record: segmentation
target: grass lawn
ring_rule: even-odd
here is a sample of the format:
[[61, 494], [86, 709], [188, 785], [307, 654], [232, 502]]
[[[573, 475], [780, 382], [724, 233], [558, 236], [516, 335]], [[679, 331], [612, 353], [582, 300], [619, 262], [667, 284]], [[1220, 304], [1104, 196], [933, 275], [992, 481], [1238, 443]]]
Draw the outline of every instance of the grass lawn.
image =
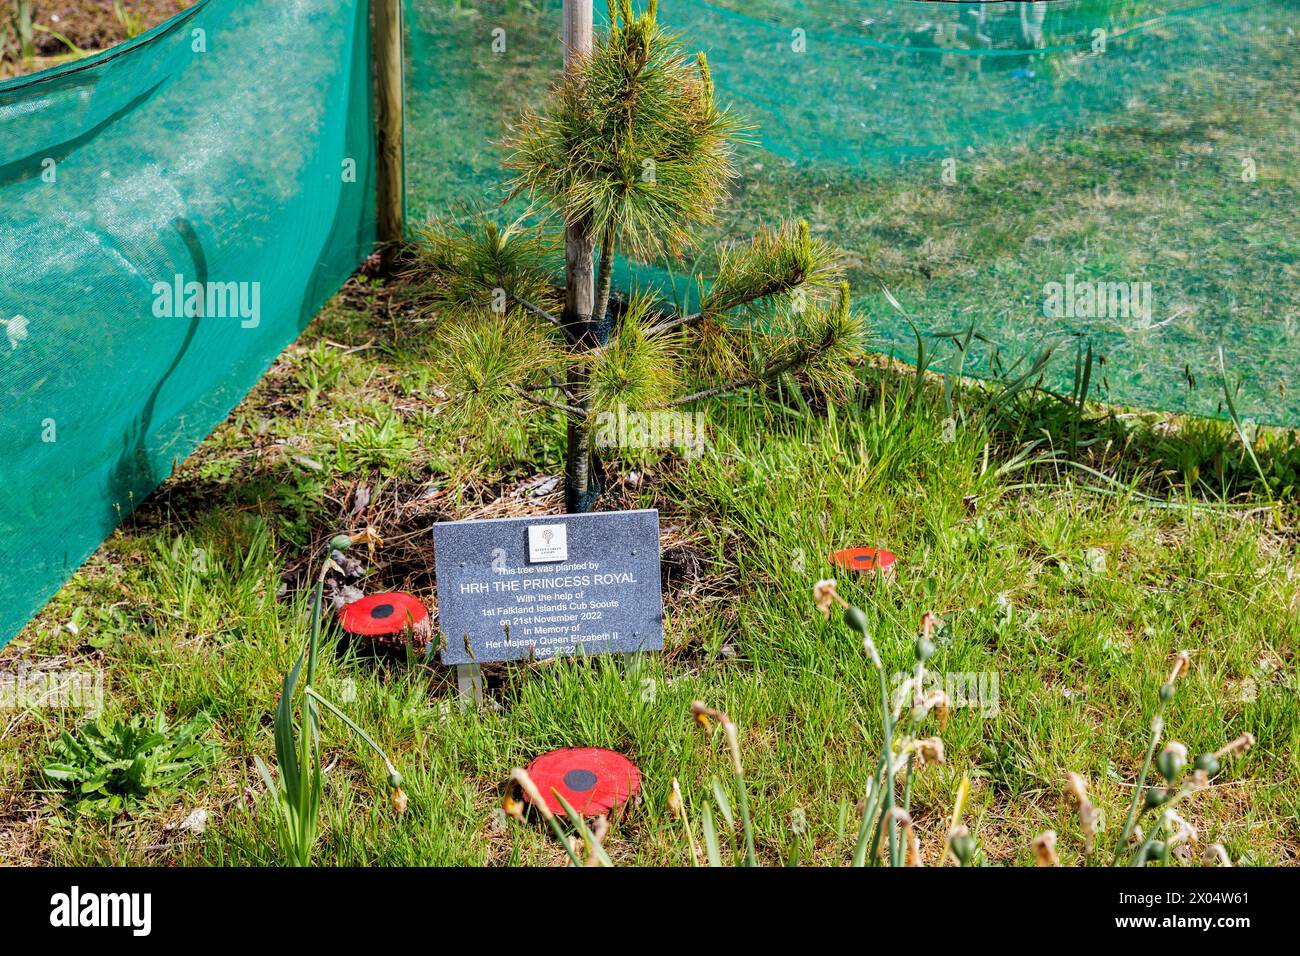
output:
[[[880, 747], [876, 679], [853, 633], [816, 613], [811, 594], [831, 548], [882, 544], [900, 556], [892, 586], [841, 579], [841, 592], [865, 608], [888, 672], [908, 670], [923, 612], [942, 617], [932, 671], [985, 676], [979, 705], [954, 709], [943, 732], [948, 762], [920, 772], [912, 804], [928, 863], [936, 863], [958, 785], [970, 779], [965, 818], [990, 863], [1029, 863], [1034, 834], [1056, 828], [1064, 862], [1080, 860], [1078, 824], [1061, 788], [1067, 770], [1087, 775], [1110, 837], [1118, 832], [1144, 749], [1156, 694], [1178, 650], [1192, 650], [1192, 666], [1167, 714], [1167, 735], [1199, 754], [1249, 731], [1259, 742], [1189, 807], [1202, 845], [1222, 841], [1235, 861], [1283, 864], [1297, 859], [1300, 589], [1294, 502], [1281, 507], [1279, 528], [1260, 498], [1200, 495], [1177, 462], [1241, 458], [1225, 425], [1097, 414], [1083, 427], [1081, 459], [1118, 483], [1038, 460], [1065, 432], [1055, 403], [1034, 399], [988, 411], [984, 388], [958, 388], [955, 434], [945, 435], [942, 384], [934, 380], [913, 400], [914, 378], [884, 363], [862, 367], [860, 400], [844, 408], [803, 410], [792, 395], [741, 398], [710, 407], [708, 451], [695, 460], [664, 456], [615, 462], [621, 478], [605, 507], [659, 507], [665, 531], [666, 649], [631, 676], [614, 660], [487, 666], [489, 709], [461, 714], [449, 670], [343, 652], [323, 656], [321, 686], [374, 734], [404, 772], [412, 808], [400, 818], [389, 808], [382, 775], [336, 724], [325, 724], [328, 771], [319, 863], [560, 863], [564, 854], [542, 828], [503, 827], [495, 810], [508, 771], [551, 746], [608, 745], [634, 757], [644, 772], [643, 800], [615, 822], [607, 845], [618, 863], [685, 863], [684, 835], [667, 810], [670, 779], [679, 779], [695, 820], [716, 776], [728, 782], [726, 756], [689, 719], [694, 698], [726, 709], [740, 727], [760, 854], [765, 861], [844, 862], [853, 842], [854, 806]], [[337, 530], [371, 521], [385, 538], [365, 588], [407, 587], [432, 603], [431, 522], [444, 518], [556, 512], [561, 501], [535, 478], [560, 473], [560, 425], [545, 413], [470, 434], [449, 427], [428, 328], [409, 320], [406, 289], [353, 281], [235, 412], [5, 651], [5, 668], [103, 668], [107, 715], [165, 712], [180, 721], [205, 712], [222, 750], [208, 774], [111, 824], [70, 814], [39, 769], [54, 738], [81, 717], [49, 709], [10, 713], [0, 731], [0, 850], [8, 863], [276, 863], [275, 816], [251, 761], [273, 758], [270, 723], [281, 678], [304, 644], [303, 558]], [[205, 835], [176, 827], [196, 807], [209, 811]], [[365, 513], [348, 517], [360, 486], [372, 493]]]

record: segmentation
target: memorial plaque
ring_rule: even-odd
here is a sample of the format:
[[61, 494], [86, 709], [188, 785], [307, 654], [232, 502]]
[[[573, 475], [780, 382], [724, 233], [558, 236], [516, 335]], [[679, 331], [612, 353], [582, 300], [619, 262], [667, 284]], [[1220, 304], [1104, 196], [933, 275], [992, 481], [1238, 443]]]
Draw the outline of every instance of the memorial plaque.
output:
[[434, 528], [435, 557], [443, 663], [462, 665], [496, 661], [606, 653], [628, 653], [663, 649], [658, 512], [653, 509], [509, 519], [487, 519], [437, 523]]

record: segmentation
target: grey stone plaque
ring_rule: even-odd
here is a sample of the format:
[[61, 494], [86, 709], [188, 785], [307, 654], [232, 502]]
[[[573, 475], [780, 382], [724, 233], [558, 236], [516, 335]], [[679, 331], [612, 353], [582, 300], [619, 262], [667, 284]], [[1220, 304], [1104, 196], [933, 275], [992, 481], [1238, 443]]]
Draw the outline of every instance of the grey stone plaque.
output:
[[443, 640], [442, 662], [450, 664], [661, 650], [663, 645], [658, 512], [654, 510], [442, 522], [434, 526], [439, 625]]

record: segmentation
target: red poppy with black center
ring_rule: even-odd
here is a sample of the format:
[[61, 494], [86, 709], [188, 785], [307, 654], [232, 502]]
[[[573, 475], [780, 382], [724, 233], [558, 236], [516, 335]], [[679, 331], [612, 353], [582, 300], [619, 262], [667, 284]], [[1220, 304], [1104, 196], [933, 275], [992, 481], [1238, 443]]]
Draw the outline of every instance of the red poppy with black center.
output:
[[528, 765], [527, 770], [552, 812], [562, 814], [565, 810], [556, 795], [557, 791], [578, 813], [588, 816], [605, 814], [637, 794], [640, 787], [640, 771], [634, 763], [622, 754], [604, 748], [562, 748], [540, 755]]
[[428, 618], [428, 611], [418, 599], [404, 592], [386, 592], [369, 595], [345, 606], [340, 613], [344, 630], [352, 634], [365, 635], [385, 635], [401, 633], [408, 625], [415, 626]]
[[881, 571], [885, 576], [892, 576], [895, 570], [896, 556], [887, 550], [867, 547], [834, 551], [832, 558], [834, 563], [845, 569], [868, 575]]

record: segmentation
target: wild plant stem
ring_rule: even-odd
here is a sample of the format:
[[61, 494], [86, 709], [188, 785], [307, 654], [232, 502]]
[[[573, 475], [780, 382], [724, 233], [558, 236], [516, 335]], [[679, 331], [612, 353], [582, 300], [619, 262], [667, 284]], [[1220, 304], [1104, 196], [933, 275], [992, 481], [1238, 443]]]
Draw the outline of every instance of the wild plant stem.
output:
[[731, 753], [738, 791], [738, 800], [742, 821], [742, 826], [746, 844], [746, 853], [744, 865], [753, 867], [758, 865], [752, 830], [752, 825], [747, 796], [737, 728], [732, 721], [724, 716], [722, 723], [728, 747]]
[[682, 821], [686, 834], [690, 851], [691, 863], [694, 868], [700, 866], [699, 861], [698, 848], [689, 819], [688, 813], [684, 799], [681, 806], [682, 814]]
[[1111, 865], [1116, 865], [1135, 825], [1139, 807], [1143, 794], [1143, 789], [1163, 727], [1162, 713], [1163, 701], [1157, 707], [1152, 723], [1152, 734], [1144, 762], [1137, 781], [1125, 824], [1116, 846]]
[[745, 866], [754, 867], [758, 865], [747, 796], [744, 775], [738, 768], [736, 776], [738, 791], [738, 800], [746, 846]]
[[318, 702], [343, 722], [369, 745], [382, 760], [388, 773], [395, 773], [396, 769], [386, 753], [373, 739], [370, 735], [327, 699], [322, 696], [309, 685], [304, 688], [304, 694], [311, 699]]
[[[915, 754], [909, 754], [906, 767], [902, 808], [906, 812], [910, 813], [910, 805], [914, 775], [914, 766]], [[905, 849], [900, 842], [893, 859], [893, 866], [898, 867], [902, 865], [902, 859]]]
[[1158, 818], [1156, 825], [1152, 826], [1150, 832], [1146, 834], [1143, 841], [1129, 862], [1130, 867], [1145, 867], [1147, 850], [1154, 841], [1157, 834], [1159, 834], [1163, 825], [1163, 816]]
[[897, 848], [897, 824], [889, 815], [894, 806], [894, 780], [892, 754], [892, 739], [893, 721], [889, 706], [888, 690], [883, 667], [878, 665], [878, 670], [881, 693], [884, 742], [883, 741], [885, 788], [882, 798], [880, 818], [871, 847], [871, 858], [873, 862], [877, 859], [881, 831], [888, 823], [890, 860], [892, 864]]
[[552, 830], [563, 847], [570, 860], [575, 867], [582, 867], [583, 863], [577, 855], [570, 844], [567, 836], [561, 827], [555, 814], [549, 812], [546, 816]]
[[865, 802], [857, 840], [852, 859], [852, 864], [855, 868], [864, 866], [868, 844], [868, 839], [874, 830], [872, 826], [879, 803], [881, 791], [881, 782], [886, 756], [882, 754], [872, 778], [872, 789]]

